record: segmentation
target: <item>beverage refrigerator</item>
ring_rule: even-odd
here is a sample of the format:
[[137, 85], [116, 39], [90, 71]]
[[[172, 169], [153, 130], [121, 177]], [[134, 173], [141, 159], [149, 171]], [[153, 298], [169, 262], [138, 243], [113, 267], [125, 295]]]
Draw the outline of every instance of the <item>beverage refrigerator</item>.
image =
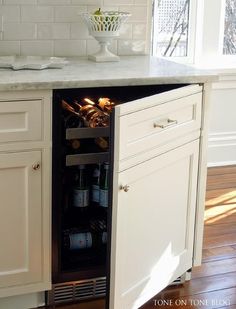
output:
[[[110, 295], [110, 270], [112, 238], [113, 194], [114, 167], [116, 163], [115, 145], [116, 141], [115, 127], [117, 124], [116, 107], [125, 104], [133, 107], [126, 111], [131, 114], [137, 101], [139, 119], [146, 107], [140, 104], [140, 99], [149, 98], [143, 103], [155, 106], [156, 95], [164, 93], [177, 93], [178, 88], [189, 88], [185, 92], [190, 93], [189, 86], [182, 85], [148, 85], [142, 86], [108, 87], [69, 89], [59, 89], [53, 91], [53, 115], [52, 190], [52, 290], [47, 293], [47, 303], [51, 305], [70, 302], [78, 302], [101, 297], [106, 297], [107, 309]], [[166, 133], [173, 124], [168, 122], [167, 130], [163, 129], [162, 123], [157, 130], [155, 126], [152, 130], [158, 133], [162, 131]], [[153, 225], [146, 220], [147, 234], [153, 237], [150, 233], [155, 230]], [[123, 192], [129, 191], [129, 185], [121, 187]], [[186, 160], [186, 176], [190, 169]], [[140, 220], [140, 231], [145, 232]], [[196, 85], [192, 87], [195, 92], [199, 92]], [[168, 186], [170, 182], [168, 178], [164, 183]], [[189, 148], [184, 149], [188, 156]], [[142, 169], [141, 162], [136, 164]], [[175, 232], [169, 237], [176, 237]], [[162, 211], [166, 211], [165, 204]], [[186, 182], [185, 193], [188, 185]], [[152, 162], [148, 158], [147, 163]], [[150, 252], [156, 251], [150, 248]], [[186, 208], [189, 203], [187, 199]], [[182, 89], [178, 89], [181, 94]], [[139, 145], [142, 140], [138, 140]], [[191, 267], [186, 266], [186, 270]]]

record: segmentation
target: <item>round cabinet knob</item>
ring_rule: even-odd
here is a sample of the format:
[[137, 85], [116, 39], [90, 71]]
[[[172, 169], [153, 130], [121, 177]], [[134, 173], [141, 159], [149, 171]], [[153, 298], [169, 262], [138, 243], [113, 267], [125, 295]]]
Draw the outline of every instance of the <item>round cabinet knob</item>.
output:
[[125, 186], [121, 186], [121, 190], [125, 191], [123, 192], [128, 192], [130, 188], [130, 186], [128, 185], [123, 185]]
[[33, 170], [35, 170], [35, 171], [40, 169], [40, 163], [39, 162], [32, 165]]

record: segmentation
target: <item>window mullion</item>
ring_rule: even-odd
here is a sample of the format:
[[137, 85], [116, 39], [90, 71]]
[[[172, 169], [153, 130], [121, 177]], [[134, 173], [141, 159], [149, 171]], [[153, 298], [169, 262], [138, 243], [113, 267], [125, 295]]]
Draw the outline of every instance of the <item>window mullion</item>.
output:
[[222, 55], [224, 26], [225, 6], [225, 0], [199, 0], [197, 14], [197, 29], [196, 43], [197, 49], [196, 47], [195, 61], [196, 63], [213, 61], [216, 58]]

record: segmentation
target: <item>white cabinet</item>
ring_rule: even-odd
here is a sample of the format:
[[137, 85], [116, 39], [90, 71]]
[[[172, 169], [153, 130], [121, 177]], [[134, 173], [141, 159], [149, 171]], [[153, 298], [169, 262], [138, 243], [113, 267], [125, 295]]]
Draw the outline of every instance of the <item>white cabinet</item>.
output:
[[113, 269], [111, 281], [115, 283], [112, 288], [114, 293], [109, 309], [118, 308], [138, 308], [174, 280], [186, 272], [192, 265], [196, 198], [198, 163], [199, 141], [196, 140], [131, 168], [116, 175], [119, 189], [117, 199], [114, 203], [116, 207], [113, 222], [116, 228], [116, 236], [112, 245], [112, 259]]
[[51, 102], [49, 93], [41, 93], [37, 91], [33, 93], [29, 92], [0, 93], [0, 207], [0, 244], [1, 248], [0, 261], [0, 297], [30, 293], [50, 289], [51, 284], [50, 263], [50, 208], [51, 204], [50, 197], [50, 164], [51, 149], [50, 132], [45, 132], [45, 128], [49, 129], [49, 123], [43, 128], [42, 121], [48, 121], [51, 117], [46, 115], [50, 109]]
[[0, 258], [0, 288], [22, 284], [26, 284], [38, 282], [42, 280], [42, 267], [41, 263], [42, 247], [42, 237], [41, 233], [42, 223], [41, 202], [42, 196], [41, 182], [42, 178], [41, 171], [41, 151], [24, 152], [0, 154], [0, 190], [1, 202], [0, 215], [1, 227], [0, 240], [2, 251]]
[[[137, 309], [193, 266], [194, 250], [197, 246], [196, 239], [196, 212], [198, 220], [202, 220], [202, 206], [197, 199], [197, 194], [199, 178], [199, 157], [201, 140], [200, 136], [202, 100], [202, 86], [188, 86], [164, 94], [167, 102], [163, 102], [162, 94], [127, 103], [117, 107], [115, 113], [115, 134], [112, 225], [111, 259], [110, 296], [109, 309]], [[201, 250], [201, 244], [198, 244], [198, 250]], [[175, 98], [179, 96], [183, 98]]]

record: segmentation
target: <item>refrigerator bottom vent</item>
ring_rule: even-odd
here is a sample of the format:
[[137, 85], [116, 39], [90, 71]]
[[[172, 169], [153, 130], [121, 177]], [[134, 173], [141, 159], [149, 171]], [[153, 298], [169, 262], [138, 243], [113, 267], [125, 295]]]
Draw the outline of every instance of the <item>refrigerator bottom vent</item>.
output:
[[47, 305], [53, 305], [63, 303], [75, 302], [75, 301], [95, 298], [100, 297], [104, 297], [106, 294], [106, 277], [98, 278], [88, 280], [77, 281], [61, 283], [52, 285], [52, 290], [47, 293]]
[[183, 284], [185, 281], [185, 276], [181, 276], [179, 277], [170, 284], [169, 285], [169, 286]]

